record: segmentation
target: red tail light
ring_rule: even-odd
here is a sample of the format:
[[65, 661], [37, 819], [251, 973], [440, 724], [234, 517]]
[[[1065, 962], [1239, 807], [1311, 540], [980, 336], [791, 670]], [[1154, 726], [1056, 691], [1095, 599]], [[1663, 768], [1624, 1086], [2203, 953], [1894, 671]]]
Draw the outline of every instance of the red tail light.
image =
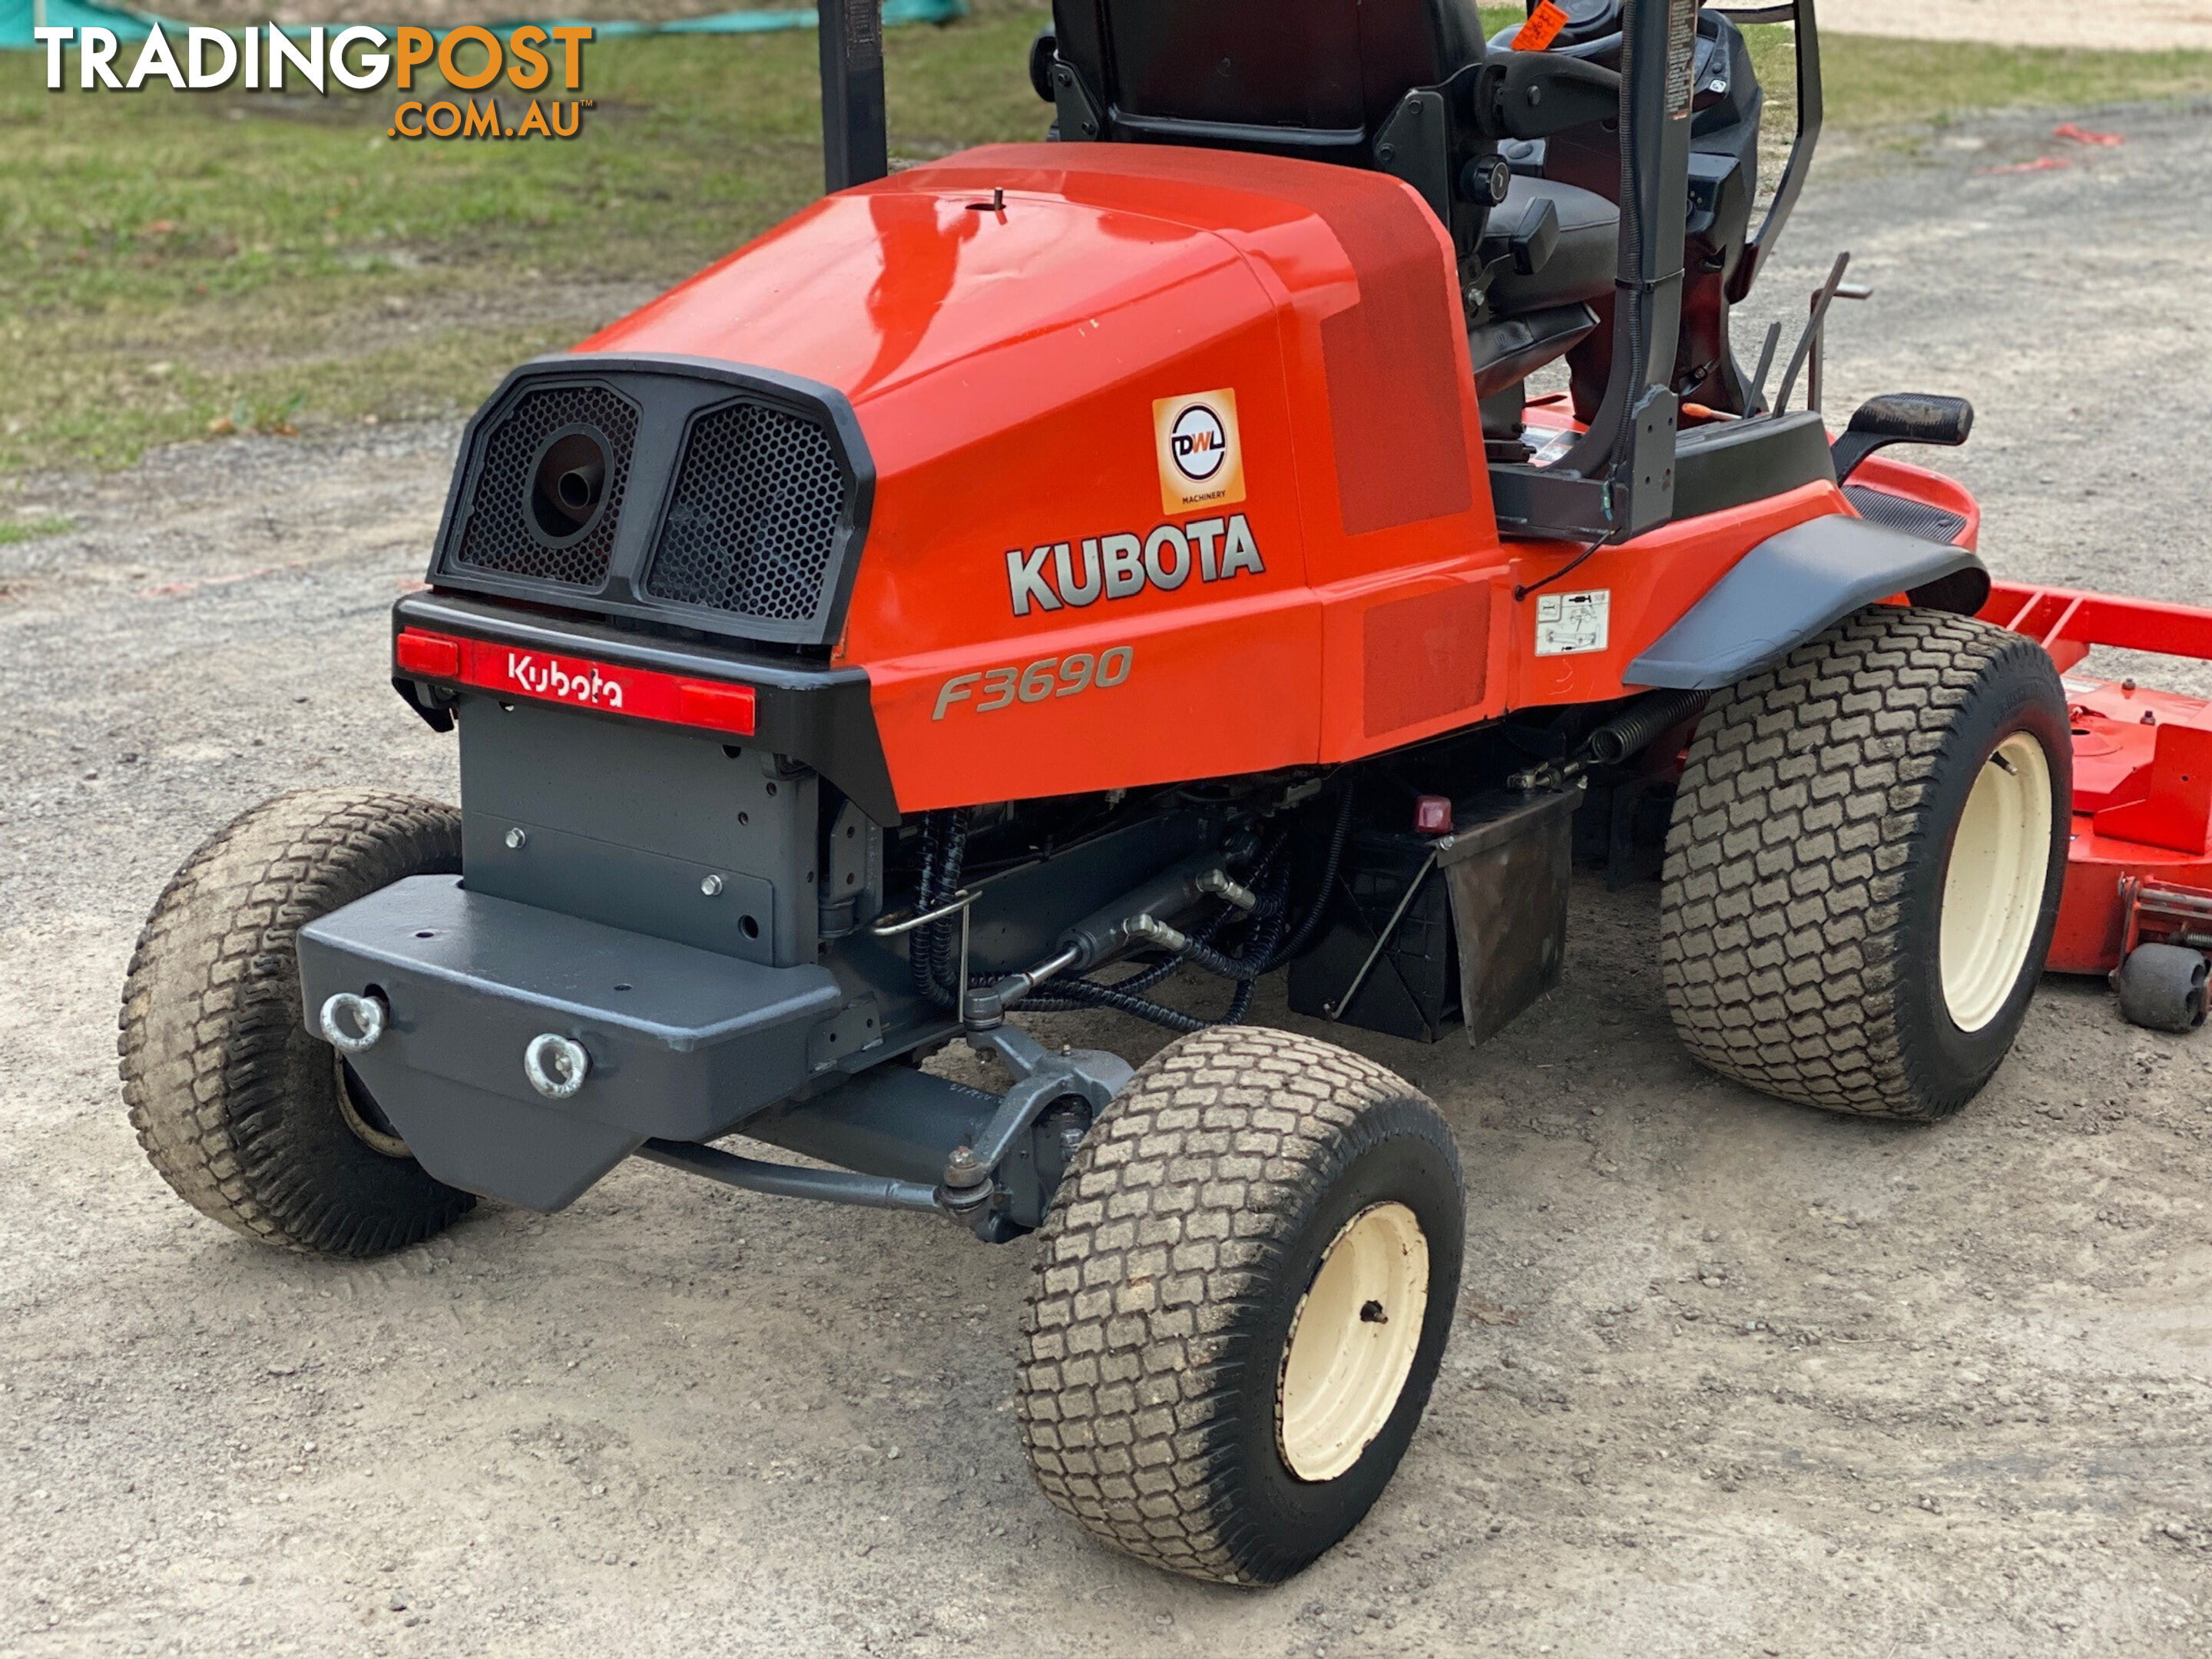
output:
[[694, 678], [592, 659], [405, 629], [395, 639], [394, 660], [400, 674], [463, 684], [504, 696], [516, 696], [750, 737], [756, 732], [757, 696], [753, 687]]

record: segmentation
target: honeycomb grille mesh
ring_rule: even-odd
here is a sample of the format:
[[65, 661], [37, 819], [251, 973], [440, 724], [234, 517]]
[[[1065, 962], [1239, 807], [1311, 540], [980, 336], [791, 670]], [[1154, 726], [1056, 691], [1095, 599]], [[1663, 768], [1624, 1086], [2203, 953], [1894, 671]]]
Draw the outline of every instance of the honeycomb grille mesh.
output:
[[680, 466], [677, 486], [643, 586], [653, 599], [708, 607], [765, 621], [802, 623], [816, 616], [847, 499], [848, 485], [830, 434], [813, 421], [755, 403], [738, 403], [712, 411], [695, 422]]
[[[473, 568], [584, 587], [597, 587], [607, 574], [631, 461], [639, 416], [630, 402], [606, 387], [586, 385], [541, 389], [525, 393], [490, 431], [456, 562]], [[547, 436], [577, 423], [596, 427], [605, 437], [609, 448], [603, 510], [589, 534], [565, 546], [550, 547], [532, 532], [528, 517], [532, 467]]]
[[1885, 490], [1869, 486], [1846, 483], [1843, 488], [1844, 495], [1864, 520], [1939, 544], [1954, 543], [1966, 526], [1966, 519], [1954, 513]]

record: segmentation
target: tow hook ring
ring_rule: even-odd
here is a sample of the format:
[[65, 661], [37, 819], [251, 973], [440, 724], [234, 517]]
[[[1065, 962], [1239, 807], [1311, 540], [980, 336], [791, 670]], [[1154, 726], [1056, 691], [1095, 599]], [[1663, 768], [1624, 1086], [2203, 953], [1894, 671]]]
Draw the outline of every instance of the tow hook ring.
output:
[[532, 1088], [544, 1097], [558, 1100], [572, 1097], [581, 1089], [590, 1069], [589, 1055], [580, 1043], [550, 1032], [539, 1034], [527, 1046], [522, 1060], [526, 1075]]
[[346, 1054], [361, 1054], [373, 1047], [384, 1034], [387, 1018], [386, 1006], [380, 999], [349, 993], [337, 993], [327, 999], [320, 1008], [318, 1023], [321, 1036], [334, 1047]]

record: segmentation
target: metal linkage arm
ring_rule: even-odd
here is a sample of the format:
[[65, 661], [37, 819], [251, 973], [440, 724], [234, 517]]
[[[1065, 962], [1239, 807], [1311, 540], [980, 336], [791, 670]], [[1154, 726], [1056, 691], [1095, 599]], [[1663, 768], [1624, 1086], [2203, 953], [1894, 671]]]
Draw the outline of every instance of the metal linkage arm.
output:
[[956, 1217], [988, 1203], [995, 1172], [1019, 1139], [1054, 1101], [1071, 1097], [1085, 1101], [1095, 1115], [1104, 1109], [1135, 1074], [1127, 1062], [1104, 1051], [1079, 1050], [1052, 1052], [1019, 1029], [1003, 1026], [969, 1034], [969, 1042], [980, 1051], [994, 1052], [1019, 1079], [972, 1146], [957, 1146], [948, 1159], [937, 1201]]
[[750, 1159], [705, 1145], [650, 1139], [639, 1147], [635, 1156], [746, 1190], [866, 1207], [933, 1212], [941, 1208], [932, 1188], [923, 1184], [838, 1170], [825, 1170]]

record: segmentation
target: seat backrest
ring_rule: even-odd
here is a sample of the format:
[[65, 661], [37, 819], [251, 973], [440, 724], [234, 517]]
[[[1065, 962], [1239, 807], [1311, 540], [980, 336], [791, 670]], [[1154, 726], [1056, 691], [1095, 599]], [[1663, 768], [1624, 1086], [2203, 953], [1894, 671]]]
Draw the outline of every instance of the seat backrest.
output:
[[1105, 121], [1099, 133], [1063, 131], [1062, 137], [1175, 143], [1246, 149], [1372, 167], [1371, 140], [1408, 90], [1440, 82], [1483, 53], [1482, 33], [1474, 0], [1054, 0], [1058, 58], [1075, 70]]

